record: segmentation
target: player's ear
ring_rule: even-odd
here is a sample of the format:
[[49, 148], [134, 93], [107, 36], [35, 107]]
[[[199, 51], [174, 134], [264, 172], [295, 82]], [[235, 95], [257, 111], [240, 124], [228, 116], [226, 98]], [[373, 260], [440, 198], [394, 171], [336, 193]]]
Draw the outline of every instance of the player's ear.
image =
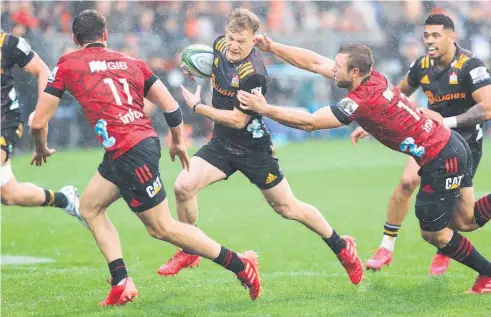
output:
[[75, 44], [75, 45], [79, 46], [79, 43], [76, 38], [74, 34], [72, 34], [72, 38]]
[[457, 39], [457, 34], [454, 30], [452, 33], [451, 31], [450, 38], [454, 43]]

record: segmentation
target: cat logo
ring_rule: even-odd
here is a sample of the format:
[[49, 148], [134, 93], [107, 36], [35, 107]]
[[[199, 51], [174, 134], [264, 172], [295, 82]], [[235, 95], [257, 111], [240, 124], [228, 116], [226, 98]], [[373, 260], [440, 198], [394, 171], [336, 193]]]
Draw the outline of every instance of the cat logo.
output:
[[162, 185], [159, 177], [157, 177], [153, 184], [147, 187], [146, 190], [149, 197], [152, 198], [159, 193], [162, 188]]
[[232, 77], [231, 86], [234, 87], [238, 88], [239, 86], [239, 76], [236, 74], [232, 75]]
[[428, 76], [429, 75], [425, 75], [421, 80], [420, 83], [423, 84], [430, 84], [430, 82]]
[[452, 177], [446, 179], [446, 190], [451, 190], [456, 189], [460, 187], [461, 181], [463, 177], [463, 175], [460, 176]]
[[269, 184], [276, 180], [277, 178], [277, 176], [271, 173], [268, 174], [268, 175], [265, 183], [268, 184]]
[[458, 78], [456, 73], [455, 72], [451, 72], [450, 74], [449, 72], [449, 84], [458, 84]]
[[215, 57], [214, 62], [215, 67], [217, 67], [218, 69], [219, 59], [220, 58], [216, 58]]

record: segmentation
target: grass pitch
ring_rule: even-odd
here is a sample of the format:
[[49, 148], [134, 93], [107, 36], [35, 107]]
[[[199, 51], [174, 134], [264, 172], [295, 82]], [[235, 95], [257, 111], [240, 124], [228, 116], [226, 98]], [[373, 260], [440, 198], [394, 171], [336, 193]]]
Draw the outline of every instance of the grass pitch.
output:
[[[29, 256], [52, 259], [56, 262], [30, 265], [2, 265], [2, 316], [304, 316], [491, 316], [491, 295], [476, 296], [462, 294], [474, 283], [475, 272], [453, 261], [449, 272], [441, 278], [428, 277], [429, 261], [436, 250], [421, 239], [414, 211], [410, 213], [399, 236], [392, 265], [377, 273], [367, 272], [361, 285], [353, 286], [335, 257], [321, 239], [299, 224], [284, 220], [273, 212], [264, 201], [259, 191], [238, 173], [226, 181], [215, 184], [199, 194], [200, 214], [198, 225], [214, 239], [234, 250], [254, 249], [259, 253], [264, 290], [261, 298], [253, 303], [231, 273], [208, 261], [203, 261], [199, 269], [185, 270], [174, 278], [163, 278], [156, 274], [156, 269], [174, 253], [175, 247], [149, 238], [143, 226], [121, 200], [109, 208], [109, 216], [119, 231], [129, 272], [139, 289], [140, 295], [136, 302], [118, 308], [101, 308], [96, 305], [109, 291], [107, 266], [89, 232], [74, 219], [54, 208], [36, 208], [2, 207], [2, 254]], [[381, 240], [387, 201], [401, 173], [406, 157], [384, 148], [376, 142], [364, 141], [355, 149], [347, 142], [312, 141], [306, 143], [289, 145], [278, 150], [281, 165], [297, 197], [318, 207], [338, 233], [353, 235], [357, 240], [359, 254], [364, 262]], [[102, 158], [102, 151], [57, 153], [43, 168], [29, 166], [30, 155], [13, 158], [13, 170], [18, 180], [33, 182], [41, 186], [56, 189], [66, 184], [73, 184], [82, 190], [87, 184]], [[482, 162], [475, 180], [476, 197], [491, 191], [491, 144], [487, 142]], [[162, 177], [173, 209], [172, 186], [181, 164], [172, 164], [164, 150], [161, 165]], [[491, 258], [491, 225], [477, 232], [466, 234], [480, 252]]]

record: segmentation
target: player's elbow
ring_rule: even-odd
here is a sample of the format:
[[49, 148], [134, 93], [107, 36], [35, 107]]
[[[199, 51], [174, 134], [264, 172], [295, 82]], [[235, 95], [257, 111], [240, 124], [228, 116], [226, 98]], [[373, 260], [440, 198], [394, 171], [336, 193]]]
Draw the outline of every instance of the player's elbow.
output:
[[246, 127], [247, 123], [247, 121], [239, 118], [235, 118], [230, 122], [230, 126], [235, 129], [244, 129]]

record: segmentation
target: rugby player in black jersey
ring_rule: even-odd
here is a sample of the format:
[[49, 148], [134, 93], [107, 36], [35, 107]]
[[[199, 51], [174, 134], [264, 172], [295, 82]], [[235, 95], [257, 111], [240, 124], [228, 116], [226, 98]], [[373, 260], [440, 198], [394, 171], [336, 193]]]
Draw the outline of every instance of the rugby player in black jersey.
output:
[[[402, 92], [408, 96], [412, 94], [421, 86], [428, 99], [428, 107], [434, 116], [448, 127], [454, 129], [466, 140], [473, 154], [473, 176], [481, 160], [483, 139], [482, 122], [489, 120], [491, 116], [491, 80], [490, 75], [483, 62], [471, 53], [456, 44], [456, 34], [454, 30], [454, 24], [451, 18], [442, 14], [433, 14], [426, 19], [424, 29], [424, 43], [427, 53], [416, 60], [410, 67], [409, 71], [398, 86]], [[366, 264], [367, 269], [379, 270], [383, 265], [391, 264], [395, 241], [402, 223], [409, 210], [411, 196], [420, 183], [419, 167], [413, 158], [409, 159], [398, 184], [390, 198], [382, 243], [373, 257], [368, 260]], [[474, 203], [474, 222], [481, 226], [491, 219], [491, 195], [486, 195]], [[451, 258], [438, 252], [431, 262], [430, 275], [439, 275], [446, 272]], [[361, 137], [366, 135], [362, 128], [358, 128], [353, 133], [352, 137], [355, 142]], [[433, 188], [428, 187], [426, 192], [431, 193]], [[461, 190], [473, 191], [472, 187]]]
[[[188, 105], [196, 114], [204, 116], [214, 121], [215, 125], [212, 140], [201, 148], [191, 160], [190, 171], [183, 170], [177, 179], [174, 187], [179, 221], [196, 224], [198, 212], [197, 193], [210, 184], [226, 179], [238, 170], [259, 188], [266, 200], [277, 213], [287, 219], [295, 220], [303, 224], [322, 238], [337, 256], [339, 260], [346, 270], [352, 283], [357, 284], [362, 280], [363, 269], [352, 237], [340, 237], [330, 226], [323, 216], [316, 208], [297, 199], [294, 195], [278, 164], [278, 159], [275, 157], [270, 136], [259, 114], [241, 108], [236, 96], [239, 89], [250, 92], [256, 91], [267, 94], [267, 73], [259, 52], [254, 47], [256, 40], [255, 35], [259, 28], [260, 21], [254, 13], [245, 9], [236, 9], [230, 14], [225, 30], [225, 36], [218, 37], [213, 44], [214, 54], [212, 77], [213, 94], [212, 105], [201, 104], [200, 85], [194, 94], [182, 87], [184, 97]], [[199, 257], [180, 250], [165, 264], [158, 271], [159, 275], [176, 275], [181, 269], [198, 265]]]
[[0, 139], [1, 149], [1, 166], [0, 170], [1, 202], [5, 205], [13, 205], [33, 207], [42, 206], [51, 206], [64, 209], [67, 213], [78, 218], [82, 221], [79, 212], [79, 199], [76, 189], [69, 185], [64, 187], [57, 192], [39, 187], [31, 183], [19, 183], [14, 176], [11, 167], [11, 155], [23, 134], [23, 126], [17, 93], [14, 87], [14, 79], [12, 70], [15, 65], [20, 67], [37, 78], [38, 91], [40, 95], [45, 88], [49, 75], [49, 69], [37, 53], [33, 51], [25, 39], [9, 33], [0, 32], [1, 60], [1, 135]]

